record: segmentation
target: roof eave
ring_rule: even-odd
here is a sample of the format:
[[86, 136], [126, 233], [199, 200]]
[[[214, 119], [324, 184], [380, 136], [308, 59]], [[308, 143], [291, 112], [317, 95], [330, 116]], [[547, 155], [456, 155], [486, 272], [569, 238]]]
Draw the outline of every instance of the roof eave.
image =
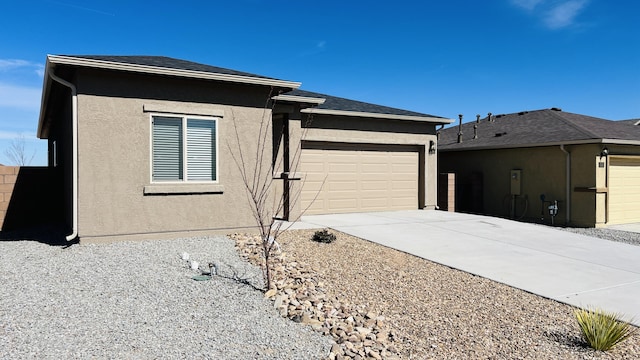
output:
[[200, 71], [169, 68], [145, 65], [123, 63], [108, 61], [74, 57], [53, 55], [48, 55], [48, 61], [57, 65], [63, 65], [78, 66], [94, 68], [125, 71], [152, 74], [201, 79], [248, 84], [270, 86], [294, 89], [299, 88], [302, 83], [283, 80], [253, 77], [237, 75], [214, 73]]
[[271, 98], [274, 100], [299, 103], [312, 104], [320, 105], [325, 103], [326, 99], [322, 98], [307, 97], [301, 96], [290, 95], [282, 94], [283, 95], [278, 95]]
[[457, 147], [447, 148], [447, 145], [441, 145], [439, 149], [440, 152], [455, 151], [480, 150], [494, 150], [503, 149], [522, 148], [543, 147], [565, 145], [597, 144], [626, 145], [636, 145], [640, 146], [640, 140], [623, 139], [596, 138], [598, 139], [569, 140], [567, 141], [558, 141], [543, 143], [529, 143], [510, 145], [489, 145], [483, 146]]
[[310, 108], [301, 110], [301, 112], [311, 114], [333, 115], [338, 116], [363, 117], [394, 120], [403, 120], [427, 122], [435, 124], [449, 124], [453, 122], [453, 119], [440, 118], [436, 117], [390, 114], [378, 113], [364, 112], [340, 110]]
[[[588, 139], [586, 140], [582, 140], [562, 141], [543, 143], [529, 143], [525, 144], [503, 145], [493, 145], [479, 146], [467, 147], [451, 148], [447, 148], [447, 145], [440, 145], [438, 152], [444, 152], [486, 150], [497, 150], [508, 149], [521, 148], [544, 147], [552, 146], [569, 145], [592, 144], [597, 144], [604, 143], [604, 139]], [[640, 146], [640, 140], [638, 143]]]
[[50, 76], [49, 78], [50, 64], [49, 57], [47, 57], [45, 67], [45, 71], [43, 79], [43, 84], [42, 88], [41, 101], [38, 123], [36, 136], [40, 139], [44, 139], [48, 138], [43, 134], [44, 119], [46, 111], [46, 104], [47, 106], [50, 84]]
[[602, 143], [608, 144], [623, 145], [640, 145], [640, 140], [636, 140], [618, 139], [602, 139]]

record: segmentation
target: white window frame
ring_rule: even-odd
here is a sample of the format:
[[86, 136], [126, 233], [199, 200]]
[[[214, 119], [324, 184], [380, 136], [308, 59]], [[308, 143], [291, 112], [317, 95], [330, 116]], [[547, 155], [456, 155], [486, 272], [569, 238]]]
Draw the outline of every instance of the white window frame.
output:
[[[151, 184], [219, 184], [219, 127], [220, 117], [216, 117], [192, 115], [168, 113], [151, 113], [149, 120], [150, 127], [149, 136], [149, 179]], [[181, 121], [182, 131], [182, 169], [183, 179], [179, 180], [154, 180], [153, 143], [154, 117], [169, 118], [174, 118], [178, 121]], [[215, 180], [188, 180], [187, 127], [187, 122], [189, 119], [196, 120], [204, 120], [214, 122], [215, 140]]]

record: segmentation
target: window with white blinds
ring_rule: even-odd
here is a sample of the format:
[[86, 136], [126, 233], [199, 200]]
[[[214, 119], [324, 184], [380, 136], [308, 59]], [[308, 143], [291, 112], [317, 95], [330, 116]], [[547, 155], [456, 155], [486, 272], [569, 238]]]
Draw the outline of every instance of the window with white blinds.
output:
[[216, 156], [217, 152], [217, 138], [216, 133], [217, 123], [216, 119], [164, 116], [152, 116], [152, 180], [160, 182], [191, 181], [208, 182], [217, 180]]

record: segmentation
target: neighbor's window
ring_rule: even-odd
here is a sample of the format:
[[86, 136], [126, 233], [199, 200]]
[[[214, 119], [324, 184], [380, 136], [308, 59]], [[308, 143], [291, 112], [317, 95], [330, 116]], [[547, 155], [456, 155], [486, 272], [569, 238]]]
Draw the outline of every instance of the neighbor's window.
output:
[[217, 146], [216, 128], [218, 121], [214, 118], [202, 118], [166, 116], [152, 116], [152, 181], [217, 181], [217, 166], [216, 162]]

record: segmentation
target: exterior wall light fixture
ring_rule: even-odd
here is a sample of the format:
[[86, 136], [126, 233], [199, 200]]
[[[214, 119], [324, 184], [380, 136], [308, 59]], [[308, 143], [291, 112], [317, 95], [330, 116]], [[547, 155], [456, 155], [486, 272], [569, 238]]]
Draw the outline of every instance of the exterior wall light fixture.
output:
[[431, 140], [429, 142], [429, 154], [434, 154], [436, 151], [436, 145], [435, 141]]

